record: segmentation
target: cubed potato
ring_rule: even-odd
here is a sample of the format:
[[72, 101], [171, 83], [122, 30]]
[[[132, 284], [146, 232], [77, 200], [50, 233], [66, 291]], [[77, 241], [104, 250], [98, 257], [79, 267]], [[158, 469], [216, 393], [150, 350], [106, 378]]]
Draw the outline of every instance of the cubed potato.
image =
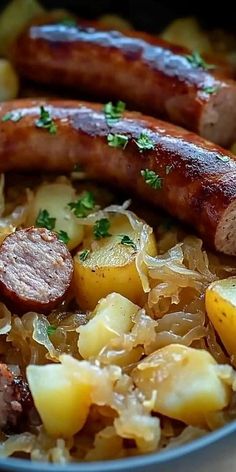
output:
[[3, 11], [0, 16], [0, 55], [5, 56], [8, 52], [9, 48], [11, 44], [17, 37], [21, 31], [25, 28], [29, 21], [36, 17], [44, 12], [44, 11], [40, 4], [37, 0], [12, 0], [11, 2], [7, 2], [7, 6]]
[[[122, 215], [111, 216], [111, 225], [109, 232], [112, 236], [101, 239], [95, 243], [91, 232], [90, 236], [84, 243], [84, 249], [90, 250], [86, 260], [81, 260], [79, 252], [74, 259], [75, 274], [74, 278], [75, 282], [75, 291], [77, 302], [82, 309], [89, 310], [93, 310], [101, 298], [106, 297], [109, 293], [116, 292], [131, 300], [135, 304], [142, 305], [144, 294], [140, 278], [137, 270], [135, 261], [139, 247], [139, 239], [140, 235], [136, 233], [131, 226], [128, 219]], [[147, 252], [151, 255], [156, 255], [156, 247], [155, 238], [152, 232], [149, 238], [147, 248]], [[128, 235], [135, 244], [137, 249], [121, 244], [121, 235]]]
[[218, 411], [226, 407], [230, 399], [230, 388], [220, 379], [217, 363], [207, 351], [194, 349], [182, 345], [174, 344], [165, 347], [153, 353], [143, 360], [138, 365], [133, 371], [133, 378], [136, 384], [143, 393], [150, 399], [156, 390], [156, 394], [154, 411], [175, 419], [180, 420], [190, 425], [202, 427], [207, 427], [206, 416], [208, 413]]
[[210, 41], [207, 35], [201, 28], [195, 17], [185, 17], [183, 18], [179, 18], [170, 23], [165, 30], [161, 33], [161, 37], [166, 40], [178, 45], [186, 47], [191, 50], [196, 50], [201, 53], [211, 53], [212, 49]]
[[236, 277], [232, 277], [214, 282], [206, 289], [206, 295], [205, 299], [207, 314], [226, 349], [230, 355], [236, 354]]
[[41, 366], [31, 365], [27, 367], [27, 379], [29, 383], [29, 387], [33, 397], [35, 405], [45, 428], [48, 434], [55, 437], [70, 437], [77, 433], [83, 426], [86, 420], [89, 411], [90, 403], [90, 388], [86, 382], [81, 381], [73, 376], [64, 364], [49, 364]]
[[84, 235], [84, 229], [79, 220], [73, 213], [68, 206], [68, 203], [76, 200], [75, 190], [70, 184], [64, 183], [53, 183], [41, 185], [38, 189], [30, 205], [26, 226], [30, 226], [35, 224], [38, 215], [40, 211], [46, 209], [51, 217], [56, 218], [55, 231], [65, 231], [68, 235], [69, 238], [68, 247], [71, 250], [81, 243]]
[[13, 99], [17, 97], [19, 89], [19, 81], [18, 76], [15, 71], [13, 67], [9, 61], [5, 59], [0, 59], [0, 101], [4, 101]]
[[88, 359], [92, 357], [96, 357], [103, 348], [108, 345], [111, 340], [123, 334], [130, 332], [133, 325], [133, 318], [139, 309], [139, 307], [126, 298], [117, 293], [112, 293], [105, 298], [99, 301], [97, 306], [89, 322], [85, 325], [80, 327], [79, 332], [80, 334], [78, 344], [79, 352], [84, 359]]
[[120, 16], [112, 14], [104, 14], [97, 19], [97, 22], [102, 26], [100, 27], [104, 27], [107, 29], [112, 29], [120, 31], [132, 30], [133, 28], [130, 22]]

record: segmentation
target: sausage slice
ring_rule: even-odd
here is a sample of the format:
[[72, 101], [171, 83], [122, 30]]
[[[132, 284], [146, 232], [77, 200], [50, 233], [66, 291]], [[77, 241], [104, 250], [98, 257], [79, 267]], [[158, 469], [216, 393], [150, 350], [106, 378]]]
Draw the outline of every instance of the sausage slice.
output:
[[17, 312], [21, 313], [29, 311], [33, 311], [46, 313], [50, 311], [58, 305], [64, 298], [72, 280], [73, 270], [73, 263], [72, 258], [67, 248], [63, 243], [59, 241], [55, 233], [51, 232], [44, 228], [32, 228], [19, 230], [7, 237], [2, 244], [0, 248], [0, 287], [1, 293], [6, 303]]

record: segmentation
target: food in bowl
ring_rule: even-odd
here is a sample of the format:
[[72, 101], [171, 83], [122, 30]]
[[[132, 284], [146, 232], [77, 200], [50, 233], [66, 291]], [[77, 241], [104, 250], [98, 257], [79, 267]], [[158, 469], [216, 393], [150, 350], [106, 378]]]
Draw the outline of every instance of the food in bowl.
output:
[[[110, 21], [79, 25], [76, 19], [65, 19], [65, 12], [42, 13], [35, 4], [36, 19], [16, 38], [8, 38], [11, 73], [24, 75], [36, 82], [59, 83], [95, 92], [96, 98], [107, 93], [110, 99], [104, 104], [57, 98], [40, 98], [35, 88], [33, 97], [16, 97], [16, 89], [8, 91], [0, 107], [0, 240], [0, 258], [1, 318], [0, 327], [1, 457], [16, 456], [58, 463], [112, 459], [160, 451], [208, 433], [235, 418], [236, 365], [235, 324], [236, 309], [235, 220], [236, 175], [234, 153], [215, 144], [233, 145], [235, 137], [234, 112], [231, 108], [236, 90], [232, 64], [217, 57], [217, 67], [197, 53], [178, 48], [145, 34], [125, 31], [127, 24], [116, 22], [121, 33], [110, 32]], [[150, 106], [150, 95], [153, 99], [155, 118], [127, 109], [124, 99], [141, 109]], [[90, 47], [89, 69], [79, 67], [72, 57], [83, 54], [84, 63]], [[140, 89], [140, 83], [151, 65], [152, 80], [157, 80], [156, 91], [150, 80]], [[197, 132], [202, 136], [161, 120], [163, 116]], [[228, 110], [229, 126], [219, 110]], [[118, 74], [117, 57], [122, 63], [122, 74]], [[110, 70], [116, 71], [114, 81], [110, 85]], [[181, 73], [170, 90], [176, 70]], [[201, 124], [207, 116], [207, 129]], [[34, 48], [38, 40], [43, 48]], [[171, 220], [163, 210], [177, 219]], [[13, 0], [13, 11], [19, 0]]]

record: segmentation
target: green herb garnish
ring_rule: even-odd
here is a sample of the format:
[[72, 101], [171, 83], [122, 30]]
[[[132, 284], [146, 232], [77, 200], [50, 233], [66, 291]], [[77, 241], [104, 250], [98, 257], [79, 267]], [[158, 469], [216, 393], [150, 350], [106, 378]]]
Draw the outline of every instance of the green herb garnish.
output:
[[142, 150], [150, 150], [154, 149], [155, 146], [153, 141], [152, 140], [147, 134], [143, 133], [141, 133], [139, 137], [135, 142], [141, 151]]
[[119, 121], [122, 115], [125, 110], [125, 103], [122, 101], [118, 101], [114, 106], [112, 102], [108, 102], [104, 107], [104, 111], [106, 122], [108, 126], [112, 126]]
[[67, 244], [68, 243], [70, 239], [67, 233], [68, 232], [62, 231], [64, 230], [59, 230], [58, 232], [57, 230], [57, 235], [59, 240], [63, 242], [65, 244]]
[[58, 24], [59, 24], [70, 27], [76, 27], [77, 25], [77, 21], [73, 18], [67, 17], [69, 18], [65, 18], [61, 20]]
[[111, 225], [110, 221], [106, 218], [102, 218], [102, 219], [96, 221], [94, 226], [93, 229], [93, 233], [96, 240], [99, 240], [106, 237], [110, 237], [111, 235], [109, 232], [110, 225]]
[[93, 193], [89, 191], [85, 191], [82, 197], [75, 202], [70, 202], [68, 205], [73, 212], [77, 218], [82, 218], [87, 216], [90, 212], [90, 211], [94, 209], [95, 205], [95, 201]]
[[230, 160], [231, 159], [227, 156], [225, 156], [217, 155], [217, 158], [223, 162], [229, 162]]
[[48, 327], [47, 325], [47, 332], [48, 336], [50, 336], [55, 333], [55, 332], [57, 328], [57, 327], [53, 325], [49, 325]]
[[141, 170], [141, 174], [145, 181], [148, 185], [155, 189], [161, 189], [162, 185], [162, 178], [157, 174], [154, 171], [147, 169], [143, 170]]
[[47, 228], [48, 230], [52, 230], [55, 228], [56, 218], [50, 217], [49, 213], [45, 208], [44, 210], [40, 210], [36, 219], [35, 226], [40, 227]]
[[165, 169], [166, 175], [167, 175], [173, 170], [173, 166], [171, 165], [167, 165]]
[[120, 134], [113, 134], [109, 133], [107, 137], [108, 146], [115, 147], [126, 149], [125, 148], [128, 143], [128, 136]]
[[207, 87], [205, 87], [201, 90], [205, 93], [208, 94], [213, 94], [219, 90], [219, 86], [211, 86]]
[[135, 250], [137, 250], [137, 247], [133, 240], [127, 235], [120, 235], [121, 241], [120, 239], [120, 244], [132, 247]]
[[214, 69], [215, 67], [215, 65], [211, 64], [207, 64], [203, 58], [201, 56], [198, 51], [193, 51], [191, 55], [187, 55], [185, 56], [188, 61], [193, 67], [200, 68], [207, 70]]
[[2, 118], [1, 121], [4, 122], [10, 121], [17, 122], [22, 118], [22, 116], [20, 112], [10, 112], [6, 113]]
[[40, 106], [40, 118], [37, 120], [35, 122], [36, 127], [43, 128], [48, 130], [50, 134], [55, 134], [57, 131], [57, 127], [49, 112], [43, 107], [45, 106]]
[[79, 258], [82, 262], [86, 260], [87, 259], [90, 252], [91, 251], [86, 249], [84, 250], [79, 254]]

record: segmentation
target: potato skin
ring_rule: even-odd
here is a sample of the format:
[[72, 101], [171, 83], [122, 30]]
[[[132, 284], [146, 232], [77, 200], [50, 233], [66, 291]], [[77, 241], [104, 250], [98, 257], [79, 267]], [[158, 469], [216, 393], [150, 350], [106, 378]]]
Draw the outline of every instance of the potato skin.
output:
[[227, 351], [231, 355], [236, 355], [236, 277], [232, 277], [214, 282], [206, 289], [205, 303], [208, 316], [219, 336]]
[[[138, 243], [139, 235], [135, 233], [126, 217], [117, 215], [113, 219], [110, 231], [113, 236], [97, 242], [97, 248], [89, 254], [88, 258], [84, 261], [80, 261], [80, 252], [74, 257], [74, 283], [76, 299], [80, 307], [85, 310], [93, 310], [100, 299], [105, 297], [112, 292], [117, 292], [130, 300], [134, 303], [142, 306], [145, 298], [141, 282], [136, 266], [135, 260], [138, 249]], [[129, 235], [132, 240], [137, 244], [137, 252], [133, 248], [120, 244], [119, 236], [123, 234]], [[156, 244], [154, 234], [150, 233], [147, 250], [149, 254], [156, 255]], [[92, 235], [90, 240], [87, 240], [87, 244], [86, 248], [91, 247], [93, 240]]]

